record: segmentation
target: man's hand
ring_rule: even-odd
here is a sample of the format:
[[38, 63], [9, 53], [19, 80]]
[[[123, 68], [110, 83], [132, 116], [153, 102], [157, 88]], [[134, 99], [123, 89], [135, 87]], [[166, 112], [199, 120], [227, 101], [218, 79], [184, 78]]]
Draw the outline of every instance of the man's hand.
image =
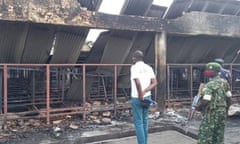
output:
[[144, 95], [147, 93], [144, 91], [142, 91], [140, 95], [139, 93], [139, 97], [141, 101], [142, 100], [144, 99]]
[[144, 95], [145, 93], [144, 92], [140, 92], [139, 95], [139, 99], [142, 100], [144, 99]]

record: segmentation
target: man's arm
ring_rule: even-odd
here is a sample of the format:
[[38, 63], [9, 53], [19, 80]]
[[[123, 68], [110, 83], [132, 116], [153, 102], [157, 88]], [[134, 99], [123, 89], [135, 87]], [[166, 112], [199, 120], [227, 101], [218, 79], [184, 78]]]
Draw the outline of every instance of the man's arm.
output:
[[148, 87], [143, 90], [142, 89], [140, 82], [140, 80], [136, 78], [137, 79], [134, 79], [138, 93], [139, 99], [143, 100], [143, 97], [145, 94], [146, 93], [149, 91], [150, 91], [156, 87], [157, 86], [157, 82], [156, 78], [152, 78], [151, 81], [151, 83]]
[[153, 89], [157, 86], [157, 82], [156, 78], [151, 78], [151, 83], [147, 88], [143, 90], [143, 94], [147, 93], [147, 92], [152, 90]]
[[137, 77], [136, 79], [134, 79], [138, 93], [138, 96], [140, 100], [143, 100], [144, 93], [143, 93], [140, 81]]

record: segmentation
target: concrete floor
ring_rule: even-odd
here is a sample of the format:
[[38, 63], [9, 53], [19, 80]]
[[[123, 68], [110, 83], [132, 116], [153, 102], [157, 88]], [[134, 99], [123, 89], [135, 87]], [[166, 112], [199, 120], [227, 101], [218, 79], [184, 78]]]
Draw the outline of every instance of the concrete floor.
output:
[[[168, 130], [166, 131], [158, 132], [149, 134], [149, 144], [159, 144], [161, 142], [165, 144], [196, 144], [197, 141], [196, 140], [192, 138], [182, 134], [176, 131], [172, 130]], [[137, 136], [131, 136], [133, 137], [128, 137], [117, 139], [115, 139], [103, 141], [91, 143], [87, 143], [90, 144], [137, 144], [136, 137]]]
[[[174, 125], [172, 128], [170, 125], [170, 127], [165, 124], [158, 125], [158, 124], [159, 120], [155, 120], [158, 121], [156, 124], [155, 122], [150, 120], [150, 124], [151, 126], [149, 130], [149, 144], [157, 144], [161, 143], [168, 144], [196, 144], [197, 142], [197, 135], [199, 126], [201, 121], [191, 121], [187, 127]], [[82, 135], [83, 137], [94, 136], [89, 138], [91, 139], [95, 138], [94, 133], [98, 135], [101, 133], [104, 137], [100, 137], [98, 136], [97, 138], [102, 140], [96, 141], [97, 140], [87, 143], [90, 144], [137, 144], [134, 127], [133, 124], [129, 123], [131, 124], [125, 124], [120, 128], [111, 128], [106, 131], [95, 131], [88, 134], [86, 133]], [[228, 118], [225, 129], [225, 144], [240, 144], [239, 133], [240, 135], [240, 121], [239, 117], [231, 117], [233, 118]]]

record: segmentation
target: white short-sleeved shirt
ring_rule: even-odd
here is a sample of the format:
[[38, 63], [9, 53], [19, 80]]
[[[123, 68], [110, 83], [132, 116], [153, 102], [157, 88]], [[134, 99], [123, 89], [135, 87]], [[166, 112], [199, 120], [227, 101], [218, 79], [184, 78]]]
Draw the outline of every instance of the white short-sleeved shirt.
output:
[[[132, 64], [130, 76], [131, 82], [131, 96], [135, 98], [138, 98], [138, 93], [134, 79], [138, 78], [139, 79], [141, 84], [142, 90], [148, 87], [151, 83], [151, 79], [156, 77], [152, 68], [152, 67], [146, 64], [142, 61], [140, 61], [136, 62], [133, 66]], [[147, 92], [144, 96], [145, 97], [151, 95], [151, 91]]]

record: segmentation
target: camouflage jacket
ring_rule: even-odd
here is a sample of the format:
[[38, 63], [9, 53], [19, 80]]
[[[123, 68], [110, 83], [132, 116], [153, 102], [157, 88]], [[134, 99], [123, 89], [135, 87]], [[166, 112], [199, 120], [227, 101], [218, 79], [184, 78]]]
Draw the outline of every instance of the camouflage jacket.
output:
[[223, 79], [218, 76], [210, 80], [205, 86], [205, 87], [203, 91], [203, 96], [206, 95], [210, 96], [211, 98], [211, 100], [210, 100], [205, 108], [205, 112], [209, 110], [213, 110], [225, 108], [227, 107], [226, 98], [227, 100], [226, 93], [226, 92], [230, 90], [230, 87], [228, 82], [226, 81], [228, 80]]

